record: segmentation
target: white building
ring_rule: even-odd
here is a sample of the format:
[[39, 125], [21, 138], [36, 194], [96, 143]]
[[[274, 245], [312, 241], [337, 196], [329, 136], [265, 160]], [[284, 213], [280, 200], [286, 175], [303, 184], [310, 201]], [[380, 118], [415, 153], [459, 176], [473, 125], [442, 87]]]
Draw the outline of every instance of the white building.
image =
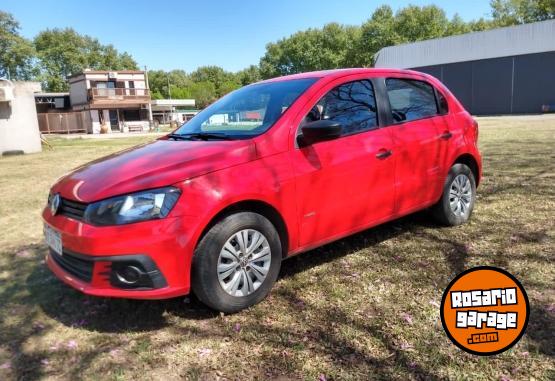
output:
[[154, 121], [159, 124], [169, 123], [173, 121], [180, 123], [184, 122], [190, 119], [199, 112], [198, 110], [194, 110], [195, 104], [195, 99], [156, 99], [151, 101], [151, 104]]
[[80, 111], [85, 114], [88, 133], [103, 133], [137, 131], [149, 131], [149, 120], [148, 109], [150, 101], [150, 93], [147, 86], [144, 72], [133, 70], [111, 71], [101, 71], [85, 70], [84, 72], [69, 77], [70, 91], [70, 101], [74, 112]]
[[40, 82], [12, 82], [4, 79], [0, 79], [0, 155], [19, 152], [28, 153], [41, 152], [41, 143], [36, 111], [34, 93], [41, 90]]

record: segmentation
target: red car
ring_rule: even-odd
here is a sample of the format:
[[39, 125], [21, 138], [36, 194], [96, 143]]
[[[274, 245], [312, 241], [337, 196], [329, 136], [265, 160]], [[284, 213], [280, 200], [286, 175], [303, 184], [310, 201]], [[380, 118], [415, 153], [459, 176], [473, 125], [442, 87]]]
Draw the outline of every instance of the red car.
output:
[[413, 71], [373, 69], [346, 69], [290, 75], [253, 84], [226, 95], [170, 134], [150, 143], [129, 149], [82, 166], [59, 180], [52, 188], [43, 215], [46, 240], [50, 248], [47, 258], [48, 267], [63, 281], [88, 295], [161, 300], [194, 292], [206, 305], [226, 313], [241, 310], [263, 300], [277, 279], [282, 259], [427, 207], [440, 222], [447, 225], [459, 225], [470, 219], [481, 174], [481, 158], [477, 147], [478, 125], [449, 91], [436, 78]]

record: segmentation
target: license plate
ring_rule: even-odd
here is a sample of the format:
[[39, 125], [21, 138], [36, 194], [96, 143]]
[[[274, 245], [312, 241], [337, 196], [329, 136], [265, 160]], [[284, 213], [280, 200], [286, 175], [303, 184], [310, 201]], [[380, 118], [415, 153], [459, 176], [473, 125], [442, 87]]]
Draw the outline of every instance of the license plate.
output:
[[63, 248], [62, 243], [61, 234], [53, 229], [47, 225], [45, 225], [44, 228], [44, 233], [46, 242], [49, 247], [55, 252], [60, 255], [64, 254], [63, 253]]

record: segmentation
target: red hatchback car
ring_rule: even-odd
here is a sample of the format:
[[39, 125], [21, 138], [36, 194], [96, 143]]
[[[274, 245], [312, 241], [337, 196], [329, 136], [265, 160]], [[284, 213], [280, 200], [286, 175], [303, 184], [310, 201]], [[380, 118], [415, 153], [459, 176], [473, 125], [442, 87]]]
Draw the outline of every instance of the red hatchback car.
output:
[[477, 147], [478, 125], [450, 92], [437, 79], [419, 72], [377, 69], [345, 69], [286, 76], [249, 85], [223, 97], [174, 132], [151, 143], [135, 147], [84, 165], [59, 180], [52, 188], [43, 215], [46, 240], [50, 248], [46, 264], [61, 280], [85, 293], [99, 296], [150, 299], [170, 298], [194, 292], [206, 305], [226, 313], [241, 310], [263, 300], [277, 279], [282, 259], [430, 206], [434, 215], [442, 224], [457, 225], [466, 222], [472, 213], [481, 172], [481, 158]]

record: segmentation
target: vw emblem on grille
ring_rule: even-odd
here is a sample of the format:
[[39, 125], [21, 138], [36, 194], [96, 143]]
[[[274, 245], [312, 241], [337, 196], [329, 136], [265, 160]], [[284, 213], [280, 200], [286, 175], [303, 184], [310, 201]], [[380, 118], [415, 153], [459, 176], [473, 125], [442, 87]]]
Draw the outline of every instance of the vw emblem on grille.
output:
[[61, 200], [61, 198], [59, 194], [57, 193], [52, 197], [50, 205], [50, 210], [52, 214], [52, 215], [56, 215], [60, 206]]

